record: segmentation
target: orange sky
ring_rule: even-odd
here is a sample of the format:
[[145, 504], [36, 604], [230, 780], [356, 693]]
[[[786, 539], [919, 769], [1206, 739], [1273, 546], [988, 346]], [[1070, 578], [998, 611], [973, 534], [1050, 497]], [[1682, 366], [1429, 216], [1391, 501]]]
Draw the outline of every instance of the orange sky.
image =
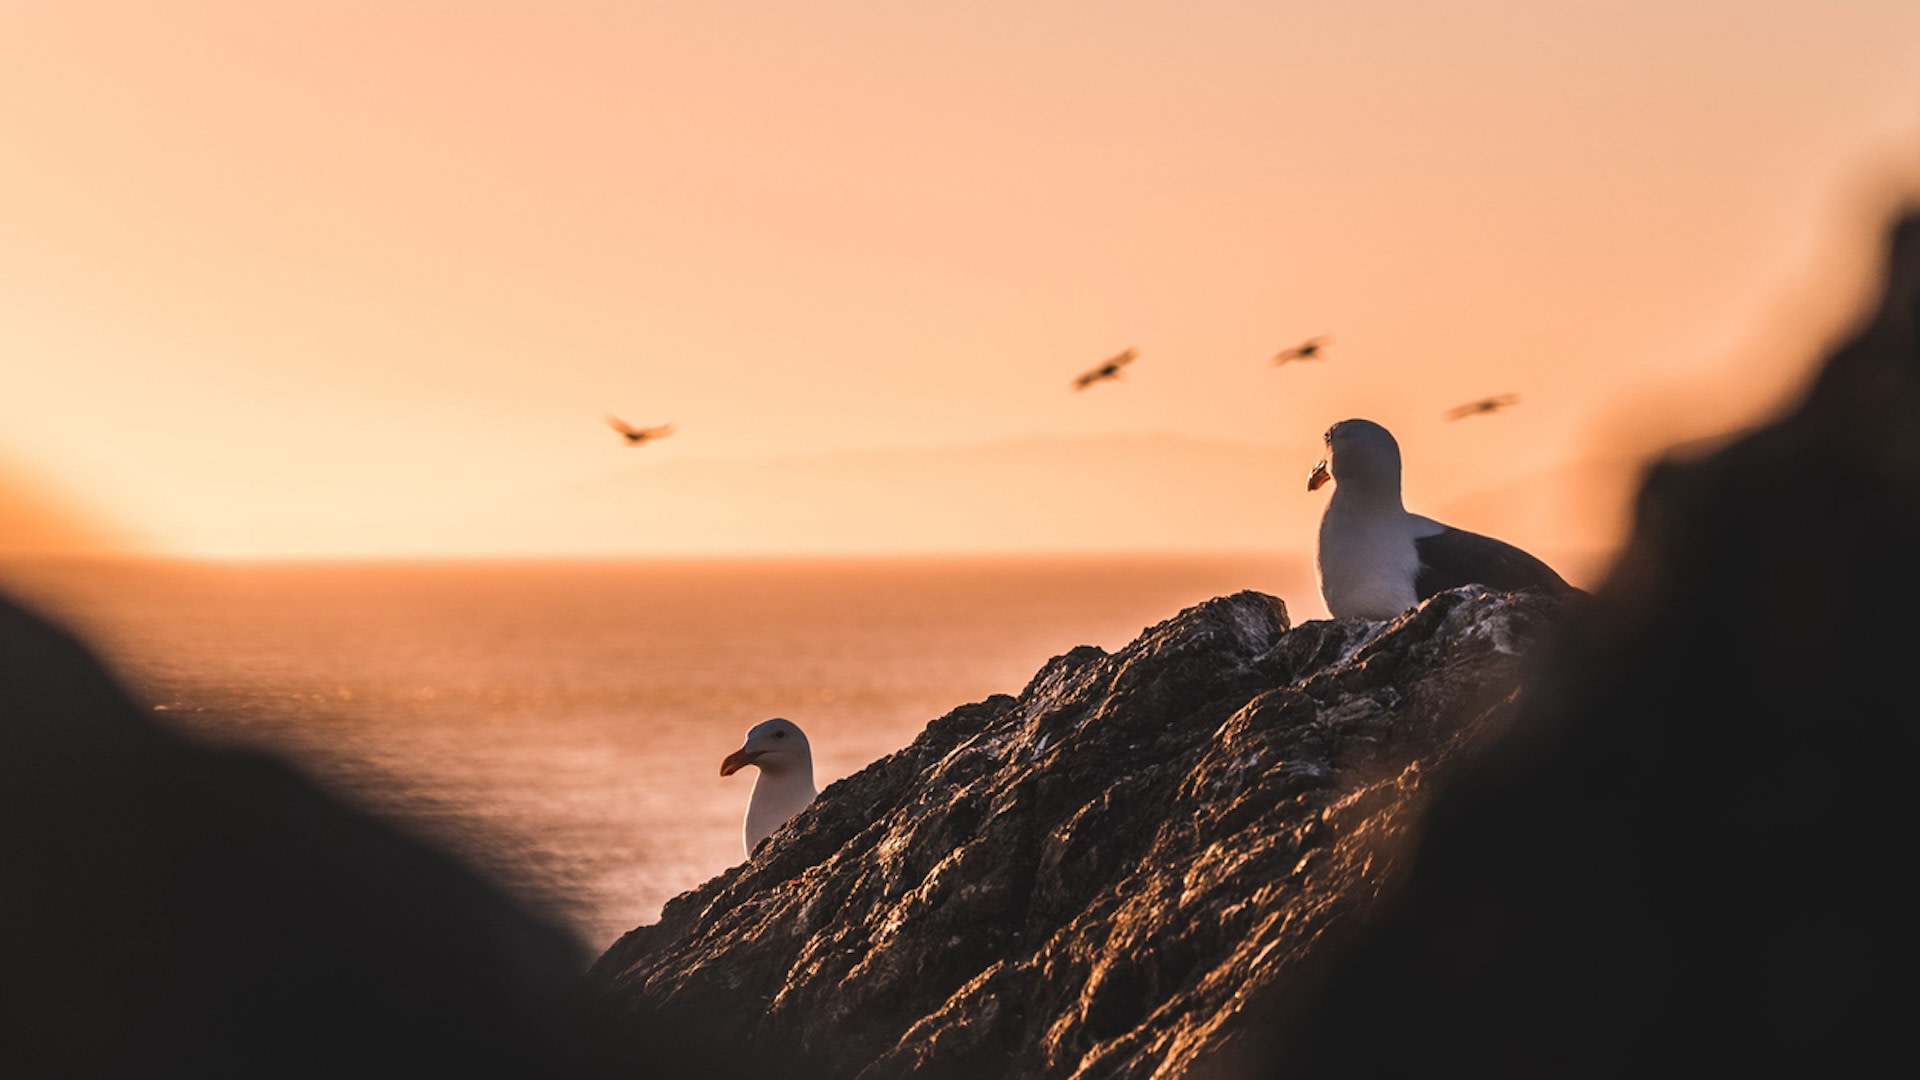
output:
[[[0, 364], [0, 552], [124, 544], [194, 556], [491, 555], [1271, 547], [1306, 552], [1326, 493], [1303, 490], [1326, 425], [1361, 414], [1393, 427], [1406, 450], [1409, 507], [1549, 551], [1607, 546], [1631, 465], [1653, 447], [1750, 422], [1788, 393], [1859, 301], [1881, 212], [1920, 175], [1920, 8], [1910, 0], [1822, 2], [975, 4], [230, 2], [94, 3], [0, 4]], [[1129, 345], [1140, 355], [1121, 381], [1072, 392], [1074, 374]], [[629, 449], [602, 424], [604, 413], [679, 428], [663, 442]], [[1502, 391], [1521, 395], [1516, 409], [1448, 424], [1447, 406]], [[1273, 368], [1275, 350], [1318, 333], [1333, 339], [1324, 361]]]

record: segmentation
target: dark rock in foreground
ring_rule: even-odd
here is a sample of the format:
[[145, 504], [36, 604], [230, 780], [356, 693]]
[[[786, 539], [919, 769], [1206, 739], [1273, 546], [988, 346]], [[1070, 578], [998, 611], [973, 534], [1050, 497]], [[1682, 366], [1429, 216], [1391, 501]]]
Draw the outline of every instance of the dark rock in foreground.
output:
[[580, 985], [587, 954], [569, 934], [524, 909], [454, 859], [337, 800], [270, 756], [207, 747], [163, 728], [142, 712], [86, 647], [51, 623], [0, 598], [0, 1076], [149, 1078], [454, 1076], [610, 1080], [663, 1066], [676, 1075], [731, 1075], [733, 1061], [681, 1055], [693, 1039], [629, 1026], [617, 1037]]
[[1190, 1076], [1203, 1067], [1226, 1070], [1248, 1046], [1249, 1005], [1286, 979], [1327, 929], [1365, 909], [1393, 869], [1427, 786], [1513, 711], [1526, 655], [1562, 608], [1559, 600], [1471, 588], [1444, 594], [1393, 622], [1321, 621], [1290, 629], [1282, 603], [1251, 591], [1207, 602], [1151, 629], [1115, 655], [1087, 646], [1050, 661], [1018, 698], [998, 696], [935, 720], [911, 746], [834, 785], [747, 863], [668, 903], [658, 923], [629, 933], [604, 955], [592, 973], [607, 999], [637, 1023], [727, 1031], [738, 1044], [781, 1053], [810, 1076]]

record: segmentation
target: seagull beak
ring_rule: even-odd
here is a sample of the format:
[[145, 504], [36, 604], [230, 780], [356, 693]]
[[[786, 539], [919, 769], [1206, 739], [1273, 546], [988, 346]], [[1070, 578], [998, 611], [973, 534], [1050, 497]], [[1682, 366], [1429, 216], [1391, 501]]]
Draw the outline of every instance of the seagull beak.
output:
[[726, 757], [721, 764], [720, 773], [721, 777], [729, 776], [746, 766], [752, 764], [758, 755], [742, 749], [734, 752]]
[[1307, 490], [1311, 492], [1326, 483], [1331, 477], [1327, 461], [1323, 459], [1317, 463], [1312, 469], [1307, 480]]

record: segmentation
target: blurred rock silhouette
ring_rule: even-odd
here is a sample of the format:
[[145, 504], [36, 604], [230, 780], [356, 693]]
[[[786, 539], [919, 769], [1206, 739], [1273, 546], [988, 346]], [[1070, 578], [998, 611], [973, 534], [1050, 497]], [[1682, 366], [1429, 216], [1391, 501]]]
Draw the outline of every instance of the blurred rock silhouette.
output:
[[666, 1035], [631, 1021], [618, 1041], [581, 990], [587, 957], [572, 938], [523, 911], [458, 863], [334, 800], [266, 756], [205, 748], [153, 724], [82, 645], [48, 621], [0, 599], [0, 1075], [11, 1077], [599, 1077], [728, 1075], [736, 1054], [713, 1058], [691, 1029]]
[[1910, 213], [1891, 230], [1884, 297], [1871, 323], [1834, 353], [1793, 412], [1702, 461], [1659, 465], [1646, 479], [1629, 548], [1582, 618], [1570, 621], [1508, 735], [1432, 805], [1408, 875], [1366, 928], [1317, 958], [1317, 974], [1272, 1008], [1278, 1024], [1263, 1074], [1277, 1079], [1409, 1075], [1616, 1077], [1627, 1075], [1869, 1075], [1908, 1057], [1919, 893], [1909, 864], [1920, 822], [1912, 782], [1919, 741], [1913, 682], [1920, 631], [1920, 217]]

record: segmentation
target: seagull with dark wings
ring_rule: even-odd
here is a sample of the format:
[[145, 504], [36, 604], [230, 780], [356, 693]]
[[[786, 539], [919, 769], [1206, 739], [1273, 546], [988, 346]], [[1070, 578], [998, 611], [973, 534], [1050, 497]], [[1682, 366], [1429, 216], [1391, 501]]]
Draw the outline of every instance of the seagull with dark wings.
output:
[[610, 415], [606, 417], [608, 425], [625, 438], [629, 445], [639, 445], [672, 434], [675, 428], [671, 423], [650, 427], [635, 427], [616, 417]]
[[1446, 411], [1445, 418], [1449, 420], [1457, 420], [1476, 415], [1493, 412], [1517, 404], [1519, 400], [1518, 395], [1509, 393], [1491, 396], [1457, 406]]
[[1320, 359], [1322, 350], [1329, 341], [1323, 337], [1314, 337], [1298, 344], [1282, 350], [1273, 357], [1273, 364], [1282, 365], [1290, 362]]
[[1127, 348], [1098, 366], [1083, 373], [1075, 378], [1073, 385], [1076, 390], [1083, 390], [1100, 381], [1119, 377], [1122, 368], [1133, 361], [1137, 355], [1135, 349]]

